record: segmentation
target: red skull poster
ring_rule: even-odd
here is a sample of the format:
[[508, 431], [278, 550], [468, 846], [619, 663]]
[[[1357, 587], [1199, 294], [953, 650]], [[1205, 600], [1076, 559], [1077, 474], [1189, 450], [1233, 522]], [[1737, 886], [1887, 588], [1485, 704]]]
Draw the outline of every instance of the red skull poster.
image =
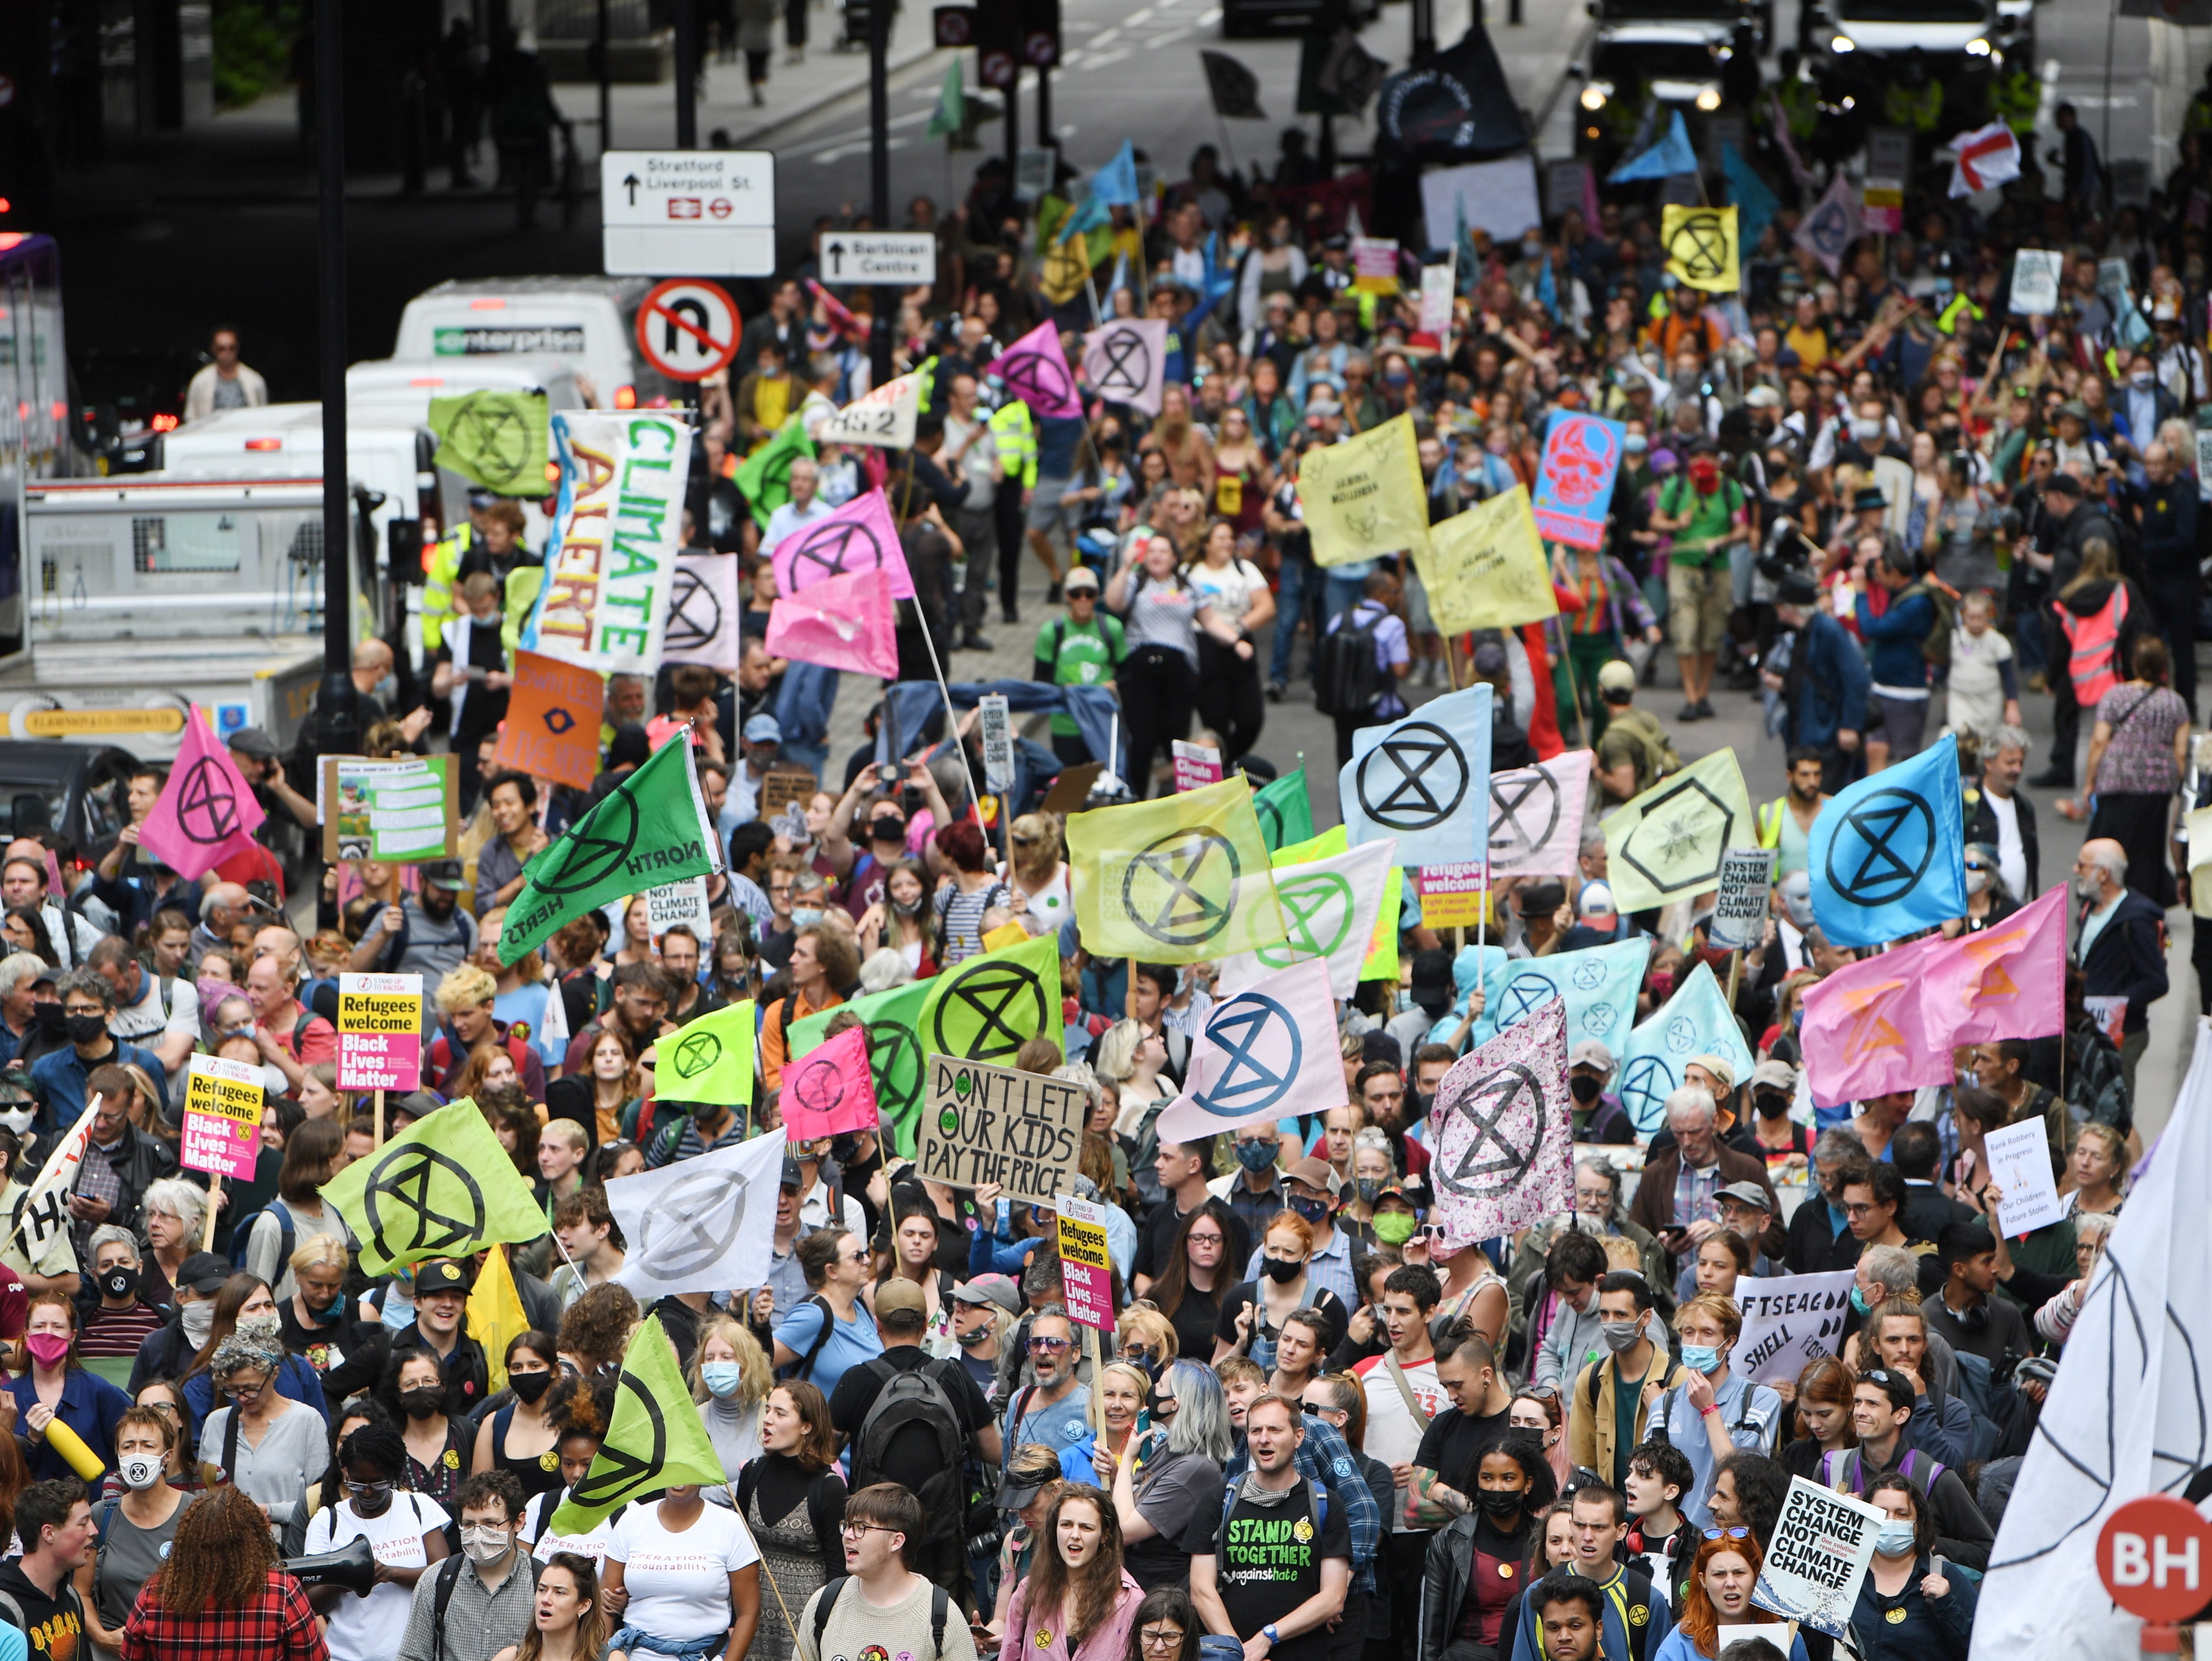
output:
[[1547, 435], [1533, 504], [1538, 530], [1546, 538], [1579, 547], [1597, 548], [1604, 539], [1605, 522], [1623, 449], [1625, 429], [1622, 424], [1583, 413], [1562, 412], [1554, 416]]

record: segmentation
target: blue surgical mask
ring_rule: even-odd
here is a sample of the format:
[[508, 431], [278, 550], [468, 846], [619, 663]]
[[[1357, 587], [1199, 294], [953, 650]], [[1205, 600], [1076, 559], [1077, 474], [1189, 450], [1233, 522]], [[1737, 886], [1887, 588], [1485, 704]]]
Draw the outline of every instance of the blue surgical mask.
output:
[[702, 1379], [715, 1398], [726, 1398], [734, 1395], [741, 1385], [741, 1370], [738, 1363], [723, 1361], [703, 1362], [700, 1369]]
[[1238, 1161], [1244, 1170], [1255, 1174], [1268, 1170], [1275, 1162], [1278, 1149], [1274, 1143], [1261, 1140], [1237, 1143], [1236, 1152]]
[[816, 907], [799, 907], [794, 906], [791, 913], [794, 929], [805, 929], [817, 927], [824, 916], [822, 909]]
[[1686, 1344], [1682, 1348], [1680, 1356], [1681, 1363], [1685, 1368], [1702, 1375], [1709, 1375], [1717, 1371], [1720, 1364], [1720, 1354], [1717, 1348], [1710, 1346]]
[[1630, 433], [1624, 436], [1624, 447], [1630, 454], [1643, 454], [1648, 448], [1648, 438], [1644, 434]]
[[1863, 1317], [1870, 1312], [1870, 1307], [1860, 1288], [1855, 1283], [1850, 1293], [1850, 1302], [1853, 1310]]
[[1877, 1531], [1875, 1550], [1881, 1555], [1893, 1557], [1904, 1555], [1913, 1551], [1917, 1542], [1916, 1527], [1912, 1522], [1893, 1518], [1881, 1524]]

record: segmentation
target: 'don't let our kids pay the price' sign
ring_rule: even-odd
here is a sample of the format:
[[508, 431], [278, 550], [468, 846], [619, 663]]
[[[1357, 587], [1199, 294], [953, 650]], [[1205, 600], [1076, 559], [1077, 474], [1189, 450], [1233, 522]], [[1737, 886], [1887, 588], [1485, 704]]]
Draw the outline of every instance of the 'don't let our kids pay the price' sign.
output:
[[255, 1174], [264, 1100], [261, 1068], [255, 1065], [196, 1054], [190, 1058], [179, 1159], [184, 1167], [237, 1179], [251, 1180]]

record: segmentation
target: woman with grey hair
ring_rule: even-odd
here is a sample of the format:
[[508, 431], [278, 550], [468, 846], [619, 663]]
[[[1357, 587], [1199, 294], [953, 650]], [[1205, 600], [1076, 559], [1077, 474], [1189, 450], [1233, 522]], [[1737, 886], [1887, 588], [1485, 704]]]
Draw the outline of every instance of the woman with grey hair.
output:
[[149, 1250], [146, 1269], [159, 1277], [158, 1299], [149, 1299], [167, 1305], [174, 1294], [175, 1279], [185, 1260], [196, 1251], [204, 1223], [207, 1191], [181, 1177], [163, 1177], [149, 1183], [141, 1204]]
[[226, 1480], [258, 1502], [289, 1549], [295, 1549], [305, 1530], [305, 1497], [309, 1484], [322, 1475], [329, 1457], [322, 1415], [280, 1394], [274, 1382], [286, 1356], [274, 1337], [235, 1331], [217, 1344], [209, 1365], [209, 1376], [228, 1404], [209, 1414], [201, 1434], [200, 1456], [204, 1479], [210, 1488]]
[[1154, 1384], [1150, 1402], [1156, 1428], [1147, 1449], [1139, 1449], [1138, 1436], [1128, 1438], [1116, 1466], [1111, 1494], [1123, 1536], [1125, 1568], [1146, 1591], [1187, 1584], [1189, 1559], [1180, 1545], [1187, 1528], [1202, 1509], [1218, 1509], [1222, 1494], [1223, 1469], [1234, 1447], [1227, 1404], [1219, 1380], [1212, 1369], [1189, 1359], [1171, 1362]]

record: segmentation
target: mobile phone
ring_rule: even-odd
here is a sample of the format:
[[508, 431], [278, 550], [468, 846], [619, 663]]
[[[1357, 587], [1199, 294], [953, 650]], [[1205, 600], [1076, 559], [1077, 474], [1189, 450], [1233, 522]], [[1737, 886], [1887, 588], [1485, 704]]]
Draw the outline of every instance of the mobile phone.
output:
[[1140, 1439], [1148, 1435], [1152, 1426], [1152, 1415], [1149, 1408], [1139, 1409], [1133, 1429], [1133, 1434]]

